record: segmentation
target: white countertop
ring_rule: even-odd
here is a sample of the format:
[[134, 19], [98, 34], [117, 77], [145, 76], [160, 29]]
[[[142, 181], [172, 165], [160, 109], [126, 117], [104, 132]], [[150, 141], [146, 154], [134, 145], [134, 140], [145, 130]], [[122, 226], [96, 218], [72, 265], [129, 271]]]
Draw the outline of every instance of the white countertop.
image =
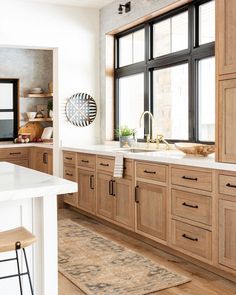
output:
[[43, 173], [27, 168], [5, 162], [0, 162], [0, 202], [20, 199], [33, 198], [60, 194], [77, 192], [78, 188], [77, 183], [53, 176]]
[[132, 153], [128, 151], [120, 149], [118, 146], [106, 145], [93, 145], [89, 146], [69, 147], [63, 147], [62, 150], [67, 151], [86, 153], [102, 155], [107, 156], [115, 156], [116, 152], [121, 151], [124, 153], [124, 157], [131, 159], [148, 161], [166, 164], [173, 164], [191, 166], [221, 170], [236, 171], [236, 164], [231, 164], [216, 162], [215, 159], [215, 154], [210, 155], [206, 157], [198, 156], [186, 156], [183, 152], [176, 150], [161, 150], [154, 152]]
[[16, 144], [10, 141], [6, 142], [0, 142], [0, 148], [16, 148], [33, 147], [39, 147], [53, 149], [53, 143], [47, 143], [49, 142], [41, 143], [26, 143], [20, 144], [22, 143], [16, 143]]

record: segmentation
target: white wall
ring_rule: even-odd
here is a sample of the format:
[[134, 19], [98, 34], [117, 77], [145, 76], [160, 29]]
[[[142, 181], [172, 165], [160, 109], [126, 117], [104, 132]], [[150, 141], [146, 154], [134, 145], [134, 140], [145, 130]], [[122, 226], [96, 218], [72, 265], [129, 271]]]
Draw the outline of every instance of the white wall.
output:
[[60, 143], [67, 146], [74, 146], [78, 144], [92, 144], [98, 142], [100, 138], [99, 114], [91, 126], [83, 128], [75, 127], [66, 121], [64, 114], [64, 106], [66, 99], [75, 93], [80, 92], [86, 92], [93, 96], [99, 106], [99, 11], [96, 9], [92, 9], [45, 4], [33, 2], [10, 0], [0, 0], [0, 47], [15, 47], [42, 48], [54, 49], [54, 91], [55, 95], [54, 104], [54, 132], [55, 148], [54, 153], [55, 157], [54, 166], [54, 170], [57, 174], [59, 170], [58, 157], [59, 157], [58, 148]]

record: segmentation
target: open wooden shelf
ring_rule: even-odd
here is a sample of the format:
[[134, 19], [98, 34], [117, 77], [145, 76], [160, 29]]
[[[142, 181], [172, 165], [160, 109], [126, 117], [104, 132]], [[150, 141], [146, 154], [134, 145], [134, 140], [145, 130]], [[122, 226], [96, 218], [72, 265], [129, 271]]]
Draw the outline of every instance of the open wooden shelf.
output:
[[32, 98], [52, 98], [53, 97], [53, 93], [42, 93], [40, 94], [28, 94], [27, 97]]
[[28, 122], [52, 122], [53, 120], [53, 118], [36, 118], [32, 119], [28, 119]]

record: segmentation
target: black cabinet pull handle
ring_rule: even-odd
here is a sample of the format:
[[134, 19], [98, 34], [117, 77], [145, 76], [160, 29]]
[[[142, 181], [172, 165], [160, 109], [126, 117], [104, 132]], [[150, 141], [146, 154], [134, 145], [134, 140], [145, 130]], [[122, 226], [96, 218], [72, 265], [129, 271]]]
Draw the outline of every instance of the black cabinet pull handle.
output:
[[185, 202], [183, 202], [182, 205], [188, 207], [192, 208], [196, 208], [197, 210], [198, 206], [199, 205], [194, 205], [188, 204]]
[[151, 174], [156, 174], [156, 171], [152, 171], [144, 170], [144, 173]]
[[182, 178], [188, 180], [197, 181], [198, 179], [199, 178], [195, 178], [186, 176], [182, 176]]
[[138, 196], [138, 192], [139, 188], [138, 184], [135, 188], [135, 202], [138, 203], [139, 203]]
[[190, 240], [195, 241], [197, 242], [198, 240], [198, 238], [194, 238], [190, 237], [185, 234], [183, 234], [182, 237]]
[[10, 152], [10, 155], [20, 155], [22, 153], [20, 152]]
[[70, 160], [72, 160], [72, 157], [65, 157], [65, 159]]
[[47, 153], [43, 153], [43, 162], [44, 164], [48, 164], [48, 154]]
[[236, 185], [233, 185], [229, 183], [226, 184], [227, 187], [236, 188]]
[[66, 173], [67, 176], [73, 176], [73, 174], [71, 173]]
[[99, 165], [107, 167], [110, 165], [106, 163], [100, 163]]
[[91, 175], [89, 181], [89, 183], [90, 189], [94, 190], [94, 180], [93, 182], [94, 178], [94, 175]]
[[109, 182], [109, 195], [111, 195], [112, 197], [113, 193], [113, 184], [111, 179]]
[[87, 160], [81, 160], [81, 162], [85, 163], [89, 163], [89, 161]]
[[115, 190], [116, 181], [114, 180], [112, 180], [112, 196], [114, 196], [115, 198], [116, 194], [116, 188]]

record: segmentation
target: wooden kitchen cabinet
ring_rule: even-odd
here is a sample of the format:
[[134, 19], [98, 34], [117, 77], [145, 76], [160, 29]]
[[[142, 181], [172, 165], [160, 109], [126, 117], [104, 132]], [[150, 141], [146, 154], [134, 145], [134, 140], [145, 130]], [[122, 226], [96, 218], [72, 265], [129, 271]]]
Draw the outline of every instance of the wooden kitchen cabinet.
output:
[[9, 149], [4, 148], [0, 149], [0, 161], [4, 161], [21, 166], [25, 167], [29, 167], [29, 148], [23, 147], [25, 148], [7, 148]]
[[120, 224], [133, 229], [134, 227], [134, 200], [132, 186], [132, 181], [128, 179], [117, 179], [117, 178], [113, 181], [114, 193], [115, 196], [114, 201], [114, 220]]
[[[68, 180], [76, 182], [77, 175], [76, 172], [76, 153], [74, 152], [63, 152], [63, 161], [64, 165], [63, 170], [63, 177]], [[64, 194], [64, 198], [63, 199], [64, 203], [68, 204], [74, 207], [78, 207], [78, 193], [67, 193], [69, 194]]]
[[52, 175], [53, 173], [53, 154], [51, 149], [43, 148], [35, 147], [37, 148], [31, 148], [30, 164], [31, 168], [41, 172], [47, 173]]
[[236, 244], [236, 200], [235, 202], [227, 200], [221, 199], [219, 201], [219, 258], [219, 263], [224, 266], [225, 266], [234, 270], [236, 270], [236, 250], [235, 252]]
[[137, 206], [137, 232], [141, 234], [147, 235], [152, 238], [160, 239], [165, 241], [167, 233], [166, 232], [166, 220], [167, 192], [166, 187], [155, 184], [151, 184], [139, 181], [136, 184], [135, 199]]
[[216, 0], [216, 20], [217, 18], [216, 27], [216, 55], [218, 62], [218, 74], [221, 75], [225, 74], [236, 73], [236, 54], [235, 50], [236, 46], [236, 17], [235, 19], [236, 11], [236, 0]]
[[79, 185], [78, 196], [78, 207], [81, 209], [94, 214], [95, 212], [96, 199], [95, 198], [95, 172], [78, 168], [78, 181]]
[[219, 82], [219, 102], [218, 100], [219, 105], [218, 110], [219, 114], [218, 131], [218, 157], [220, 162], [236, 163], [236, 136], [235, 138], [236, 130], [236, 78], [231, 80], [224, 80]]
[[113, 206], [114, 201], [114, 197], [112, 191], [112, 177], [110, 174], [106, 174], [98, 171], [97, 176], [97, 215], [101, 217], [104, 217], [108, 219], [112, 220], [114, 215], [114, 204]]
[[105, 218], [119, 225], [134, 230], [134, 202], [132, 186], [132, 181], [129, 179], [121, 178], [113, 178], [112, 174], [102, 173], [104, 172], [98, 172], [97, 177], [97, 215], [103, 218]]

